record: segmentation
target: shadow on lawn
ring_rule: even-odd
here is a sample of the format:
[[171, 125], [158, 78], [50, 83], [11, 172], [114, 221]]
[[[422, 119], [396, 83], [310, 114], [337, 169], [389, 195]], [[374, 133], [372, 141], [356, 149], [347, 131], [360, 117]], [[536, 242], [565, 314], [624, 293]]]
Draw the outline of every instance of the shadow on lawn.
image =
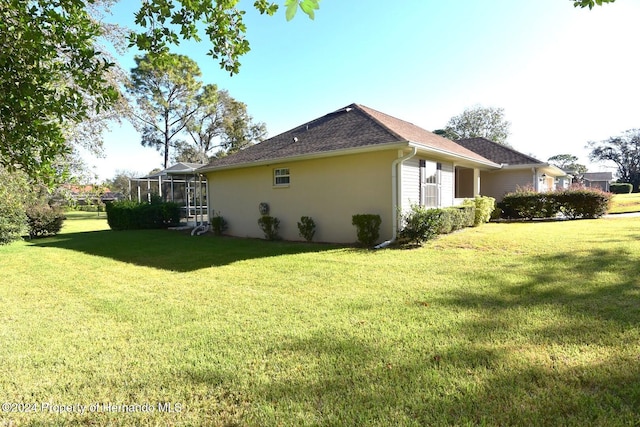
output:
[[[493, 284], [490, 289], [479, 287], [477, 292], [462, 292], [433, 301], [432, 305], [442, 305], [462, 314], [460, 323], [450, 340], [435, 339], [446, 335], [448, 330], [435, 331], [425, 311], [424, 336], [398, 337], [396, 344], [383, 344], [372, 335], [354, 332], [351, 336], [329, 328], [318, 330], [305, 337], [285, 336], [277, 352], [296, 362], [261, 374], [272, 379], [252, 387], [247, 396], [247, 407], [269, 407], [269, 424], [297, 424], [288, 418], [291, 408], [303, 413], [317, 425], [593, 425], [635, 425], [640, 416], [640, 356], [635, 352], [637, 331], [640, 326], [640, 263], [632, 253], [593, 249], [589, 251], [530, 257], [524, 260], [526, 275], [519, 281], [508, 280], [498, 271], [486, 273], [481, 279]], [[551, 319], [543, 329], [529, 328], [511, 316], [550, 308]], [[234, 378], [188, 376], [193, 381], [211, 381], [217, 387], [233, 390]], [[309, 368], [307, 375], [286, 375], [286, 369], [296, 370]]]
[[205, 268], [221, 266], [244, 260], [284, 255], [326, 251], [336, 249], [337, 246], [291, 242], [274, 242], [255, 239], [247, 239], [207, 236], [192, 236], [188, 233], [164, 230], [151, 230], [117, 231], [106, 230], [100, 231], [61, 234], [55, 237], [31, 241], [32, 246], [38, 248], [61, 248], [112, 259], [127, 263], [170, 271], [187, 272]]
[[[253, 413], [260, 421], [268, 425], [295, 424], [334, 425], [591, 425], [617, 425], [636, 422], [640, 413], [637, 402], [640, 397], [640, 365], [634, 360], [607, 356], [588, 366], [560, 366], [550, 357], [540, 363], [505, 368], [509, 355], [506, 349], [490, 349], [487, 342], [481, 338], [474, 343], [452, 345], [436, 353], [414, 351], [397, 360], [390, 349], [352, 337], [336, 339], [332, 333], [317, 333], [307, 338], [292, 337], [284, 340], [279, 351], [298, 356], [297, 367], [306, 362], [311, 366], [308, 375], [288, 377], [282, 366], [263, 375], [271, 377], [271, 381], [252, 385], [250, 390], [237, 391], [235, 379], [217, 376], [188, 375], [189, 379], [197, 383], [205, 382], [219, 391], [228, 406], [238, 405], [234, 396], [242, 394], [248, 413], [252, 408], [266, 408], [270, 418], [264, 419], [265, 413]], [[249, 414], [243, 414], [236, 421], [240, 424], [254, 424], [256, 420], [241, 419]], [[306, 423], [290, 418], [305, 413]]]
[[441, 298], [440, 303], [454, 307], [483, 309], [496, 315], [507, 309], [517, 308], [554, 307], [568, 314], [583, 319], [608, 320], [617, 322], [622, 326], [640, 327], [640, 263], [637, 256], [624, 249], [612, 250], [592, 249], [587, 251], [577, 252], [568, 252], [526, 258], [523, 263], [524, 267], [520, 267], [522, 279], [515, 283], [505, 280], [505, 274], [498, 271], [484, 271], [478, 279], [495, 285], [485, 292], [473, 292], [459, 291]]

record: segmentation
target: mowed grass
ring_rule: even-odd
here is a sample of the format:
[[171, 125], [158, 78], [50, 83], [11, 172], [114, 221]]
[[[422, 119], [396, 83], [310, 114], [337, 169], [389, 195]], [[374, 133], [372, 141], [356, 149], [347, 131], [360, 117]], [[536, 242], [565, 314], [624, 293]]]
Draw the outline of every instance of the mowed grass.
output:
[[[356, 426], [491, 425], [636, 425], [640, 415], [640, 217], [539, 223], [489, 224], [442, 237], [420, 249], [371, 251], [333, 246], [187, 235], [169, 231], [109, 232], [104, 219], [74, 213], [59, 236], [0, 248], [0, 401], [35, 405], [36, 412], [0, 412], [1, 421], [10, 425], [333, 425]], [[56, 414], [57, 405], [93, 405], [94, 412]]]
[[615, 194], [612, 200], [612, 205], [609, 213], [619, 213], [640, 212], [640, 193], [632, 193], [628, 194]]

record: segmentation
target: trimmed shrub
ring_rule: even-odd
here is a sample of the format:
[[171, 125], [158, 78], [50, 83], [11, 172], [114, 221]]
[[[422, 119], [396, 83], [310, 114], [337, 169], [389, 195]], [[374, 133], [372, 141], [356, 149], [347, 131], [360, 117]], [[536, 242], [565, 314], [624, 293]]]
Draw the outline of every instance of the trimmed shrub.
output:
[[411, 211], [403, 216], [404, 228], [400, 231], [399, 236], [401, 243], [409, 243], [420, 244], [435, 237], [439, 234], [447, 234], [460, 229], [474, 226], [476, 219], [476, 210], [474, 200], [465, 206], [428, 209], [420, 206], [412, 205]]
[[28, 233], [30, 238], [35, 238], [49, 236], [57, 234], [61, 229], [65, 218], [64, 214], [60, 208], [51, 207], [47, 204], [30, 205], [26, 211], [28, 227]]
[[374, 214], [358, 214], [352, 216], [352, 225], [356, 226], [358, 243], [366, 247], [371, 247], [379, 238], [379, 232], [381, 223], [381, 219], [380, 215]]
[[211, 228], [214, 235], [221, 236], [226, 229], [227, 229], [227, 225], [228, 225], [225, 219], [217, 213], [214, 212], [214, 216], [210, 219], [211, 224]]
[[613, 183], [611, 184], [610, 185], [610, 192], [614, 194], [627, 194], [632, 193], [633, 189], [633, 185], [629, 183]]
[[178, 225], [180, 218], [180, 206], [176, 203], [168, 202], [139, 203], [132, 201], [118, 201], [106, 204], [107, 220], [111, 229], [116, 230], [149, 229], [160, 229]]
[[475, 217], [473, 226], [478, 226], [484, 223], [488, 223], [491, 218], [492, 214], [496, 207], [495, 203], [495, 199], [491, 197], [481, 196], [477, 196], [473, 199], [468, 199], [464, 201], [463, 206], [475, 206]]
[[315, 233], [316, 224], [312, 218], [307, 216], [302, 216], [300, 220], [297, 224], [300, 236], [306, 240], [307, 242], [311, 242]]
[[278, 218], [266, 215], [265, 215], [258, 219], [258, 223], [264, 234], [267, 240], [275, 240], [279, 239], [278, 233], [280, 222]]
[[430, 209], [417, 205], [411, 205], [411, 211], [403, 215], [404, 228], [399, 233], [400, 239], [409, 243], [416, 244], [420, 244], [435, 237], [441, 228], [444, 214], [443, 210], [439, 209]]
[[0, 246], [21, 239], [23, 234], [28, 230], [27, 217], [22, 203], [17, 195], [5, 194], [0, 188]]
[[461, 225], [458, 229], [469, 227], [473, 227], [475, 223], [476, 214], [476, 210], [475, 206], [461, 206], [456, 208], [449, 208], [452, 209], [458, 209], [461, 213]]
[[108, 224], [112, 230], [122, 230], [135, 229], [139, 228], [136, 220], [136, 216], [134, 212], [138, 203], [131, 201], [122, 201], [118, 202], [113, 202], [106, 205], [107, 220]]
[[527, 192], [519, 192], [507, 194], [503, 200], [498, 205], [505, 218], [518, 219], [548, 218], [553, 217], [560, 213], [570, 219], [585, 218], [597, 218], [605, 214], [610, 207], [612, 194], [596, 189], [570, 189], [565, 191], [543, 193]]
[[560, 212], [558, 202], [552, 193], [540, 193], [533, 191], [518, 191], [520, 192], [508, 193], [498, 205], [502, 211], [505, 218], [517, 219], [550, 218], [555, 216]]
[[26, 194], [28, 191], [28, 184], [21, 174], [17, 173], [10, 173], [0, 166], [0, 246], [21, 239], [24, 234], [28, 231], [27, 224], [27, 218], [25, 212], [24, 204], [26, 200]]
[[598, 218], [604, 215], [610, 209], [612, 197], [612, 193], [607, 193], [597, 189], [581, 189], [577, 190], [568, 190], [559, 192], [554, 194], [558, 201], [561, 213], [568, 218], [572, 219], [585, 218]]
[[181, 207], [179, 204], [172, 202], [164, 202], [160, 204], [163, 217], [163, 223], [161, 228], [164, 228], [179, 225], [180, 221], [180, 211]]
[[475, 206], [462, 206], [458, 207], [450, 207], [439, 209], [443, 212], [441, 226], [439, 230], [439, 234], [447, 234], [466, 227], [473, 227], [475, 220]]

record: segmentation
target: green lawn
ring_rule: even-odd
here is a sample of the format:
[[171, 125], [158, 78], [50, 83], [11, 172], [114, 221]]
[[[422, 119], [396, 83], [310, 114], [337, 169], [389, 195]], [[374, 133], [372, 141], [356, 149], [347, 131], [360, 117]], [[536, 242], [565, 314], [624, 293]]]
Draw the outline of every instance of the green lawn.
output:
[[621, 213], [636, 212], [640, 212], [640, 193], [633, 193], [629, 194], [620, 194], [614, 195], [612, 202], [612, 206], [609, 213]]
[[[161, 231], [111, 232], [95, 214], [73, 214], [58, 237], [0, 247], [0, 401], [36, 406], [2, 406], [0, 425], [276, 425], [413, 426], [436, 425], [636, 425], [640, 417], [640, 217], [557, 222], [492, 224], [444, 236], [420, 249], [369, 251], [325, 245], [192, 236], [179, 232]], [[57, 405], [84, 405], [95, 412], [56, 414]]]

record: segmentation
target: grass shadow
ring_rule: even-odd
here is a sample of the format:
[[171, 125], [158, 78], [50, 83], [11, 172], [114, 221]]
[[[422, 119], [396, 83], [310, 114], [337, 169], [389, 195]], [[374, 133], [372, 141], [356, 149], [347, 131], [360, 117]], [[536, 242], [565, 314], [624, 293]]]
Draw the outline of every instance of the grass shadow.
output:
[[207, 236], [193, 236], [184, 232], [161, 230], [146, 230], [118, 231], [104, 230], [89, 232], [65, 233], [54, 237], [30, 241], [31, 246], [35, 248], [59, 248], [107, 258], [140, 266], [150, 267], [168, 271], [187, 272], [205, 268], [221, 266], [244, 260], [295, 254], [326, 251], [336, 249], [340, 246], [322, 244], [289, 242]]
[[[587, 367], [559, 366], [551, 359], [541, 364], [533, 363], [504, 369], [509, 357], [508, 350], [488, 347], [481, 343], [451, 344], [436, 353], [409, 352], [400, 359], [390, 348], [354, 337], [338, 337], [329, 330], [315, 332], [307, 337], [287, 337], [278, 350], [314, 367], [312, 374], [290, 377], [285, 371], [271, 372], [271, 381], [253, 385], [245, 395], [247, 408], [259, 406], [267, 411], [241, 415], [258, 418], [269, 425], [304, 425], [313, 419], [313, 425], [378, 425], [381, 419], [388, 425], [521, 425], [525, 419], [529, 425], [591, 425], [596, 419], [599, 426], [637, 420], [640, 410], [635, 403], [640, 396], [640, 365], [624, 358], [606, 358]], [[219, 390], [234, 392], [235, 379], [189, 373], [184, 377], [198, 384], [205, 383]], [[238, 422], [253, 425], [255, 420], [239, 418]], [[237, 404], [231, 398], [227, 405]]]
[[619, 250], [592, 249], [587, 251], [577, 252], [568, 252], [530, 257], [523, 261], [519, 278], [506, 279], [507, 274], [499, 271], [484, 271], [478, 278], [484, 282], [494, 284], [487, 292], [458, 291], [440, 299], [440, 303], [450, 306], [468, 308], [482, 308], [499, 315], [500, 311], [516, 308], [532, 308], [546, 306], [554, 306], [568, 313], [595, 318], [601, 320], [612, 320], [622, 324], [636, 326], [640, 325], [640, 266], [634, 254]]

